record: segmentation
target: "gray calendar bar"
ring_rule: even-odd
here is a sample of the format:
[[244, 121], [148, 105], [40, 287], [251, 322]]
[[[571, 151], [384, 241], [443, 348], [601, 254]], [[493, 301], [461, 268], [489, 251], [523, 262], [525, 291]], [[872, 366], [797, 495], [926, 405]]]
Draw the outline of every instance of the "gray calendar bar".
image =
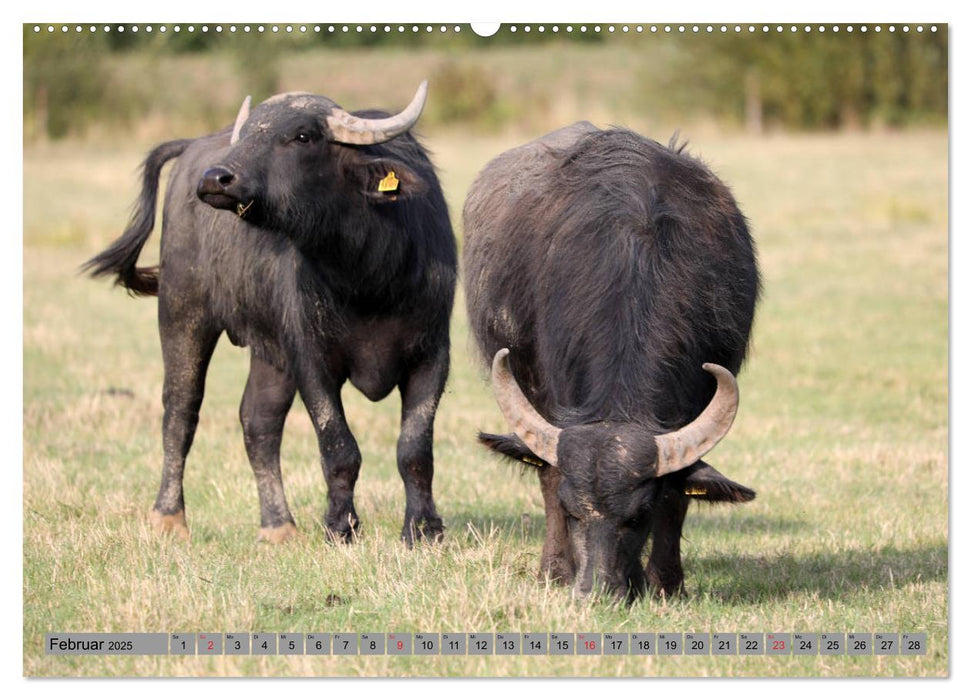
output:
[[927, 633], [849, 632], [809, 633], [747, 632], [737, 633], [661, 632], [604, 633], [596, 632], [511, 632], [441, 633], [379, 632], [361, 633], [194, 633], [47, 633], [43, 639], [47, 655], [394, 655], [402, 656], [477, 655], [487, 656], [550, 655], [590, 656], [645, 655], [709, 656], [744, 655], [842, 655], [855, 657], [927, 654]]
[[162, 633], [46, 633], [45, 638], [45, 652], [50, 655], [164, 655], [168, 653], [168, 634]]

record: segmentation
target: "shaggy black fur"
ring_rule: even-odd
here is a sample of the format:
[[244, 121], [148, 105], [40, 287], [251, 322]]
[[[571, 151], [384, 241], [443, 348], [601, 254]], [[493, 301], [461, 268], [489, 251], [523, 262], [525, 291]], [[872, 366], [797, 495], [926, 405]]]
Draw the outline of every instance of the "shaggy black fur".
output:
[[[611, 587], [636, 589], [644, 585], [629, 559], [638, 556], [653, 522], [656, 563], [666, 571], [659, 581], [648, 564], [648, 581], [668, 593], [681, 589], [680, 554], [676, 549], [688, 497], [738, 502], [754, 498], [754, 492], [726, 479], [709, 467], [658, 480], [642, 476], [653, 458], [653, 436], [683, 426], [698, 416], [714, 394], [715, 381], [701, 366], [712, 361], [738, 373], [745, 356], [760, 286], [754, 247], [746, 222], [728, 189], [700, 162], [673, 141], [666, 147], [624, 129], [599, 130], [582, 122], [499, 156], [478, 176], [466, 201], [464, 269], [470, 325], [487, 363], [500, 348], [509, 347], [511, 370], [531, 403], [551, 423], [562, 428], [556, 489], [573, 542], [546, 543], [560, 558], [574, 560], [564, 579], [585, 571], [588, 580], [576, 582], [582, 591], [597, 574]], [[531, 453], [517, 437], [482, 434], [479, 440], [505, 455], [530, 462]], [[592, 512], [614, 525], [602, 531], [600, 543], [579, 541]], [[687, 487], [692, 472], [708, 486]]]
[[[294, 523], [283, 494], [279, 460], [280, 435], [295, 392], [299, 390], [316, 427], [329, 491], [325, 524], [338, 537], [348, 539], [359, 523], [352, 501], [361, 455], [345, 422], [339, 389], [348, 380], [375, 402], [397, 387], [402, 395], [402, 430], [397, 457], [407, 496], [403, 537], [440, 536], [443, 528], [432, 499], [432, 424], [449, 365], [449, 322], [456, 278], [457, 252], [445, 201], [433, 167], [422, 145], [409, 133], [375, 146], [349, 146], [330, 142], [325, 117], [335, 104], [326, 98], [297, 95], [268, 101], [254, 108], [237, 144], [229, 146], [230, 129], [196, 139], [168, 142], [154, 149], [145, 160], [142, 189], [132, 221], [122, 237], [84, 266], [93, 276], [115, 275], [117, 283], [138, 294], [157, 294], [165, 371], [164, 476], [154, 511], [166, 515], [183, 512], [182, 472], [197, 421], [207, 366], [218, 335], [225, 331], [235, 344], [252, 348], [252, 369], [241, 409], [244, 436], [259, 488], [263, 529], [271, 533]], [[136, 260], [153, 227], [160, 170], [166, 161], [177, 157], [164, 208], [160, 269], [136, 267]], [[378, 193], [378, 181], [393, 170], [401, 184], [396, 192]], [[387, 113], [371, 110], [354, 113], [365, 118], [384, 117]]]

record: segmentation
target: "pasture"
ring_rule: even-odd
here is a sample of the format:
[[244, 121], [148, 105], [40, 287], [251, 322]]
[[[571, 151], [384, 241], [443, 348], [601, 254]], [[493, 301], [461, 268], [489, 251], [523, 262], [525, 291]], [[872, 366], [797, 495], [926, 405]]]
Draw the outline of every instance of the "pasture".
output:
[[[236, 413], [248, 366], [248, 353], [222, 340], [212, 363], [200, 423], [185, 475], [191, 544], [157, 536], [147, 524], [161, 468], [161, 363], [153, 299], [131, 299], [118, 289], [77, 276], [77, 267], [121, 232], [136, 191], [135, 169], [151, 141], [109, 146], [88, 141], [24, 146], [24, 463], [23, 467], [24, 671], [29, 676], [286, 675], [373, 676], [944, 676], [948, 670], [948, 136], [943, 130], [751, 137], [688, 133], [691, 153], [701, 156], [733, 188], [757, 241], [764, 282], [750, 359], [740, 376], [741, 406], [733, 431], [708, 457], [721, 472], [759, 492], [756, 501], [739, 507], [691, 506], [682, 551], [689, 596], [620, 606], [601, 600], [580, 602], [537, 576], [544, 524], [537, 477], [486, 453], [474, 440], [476, 429], [506, 430], [470, 340], [461, 293], [453, 316], [452, 371], [436, 424], [436, 502], [447, 527], [445, 543], [407, 551], [398, 539], [405, 498], [394, 460], [400, 408], [396, 394], [376, 405], [346, 386], [345, 407], [364, 459], [356, 500], [363, 536], [354, 546], [329, 545], [319, 523], [325, 491], [314, 434], [299, 399], [288, 420], [283, 447], [284, 484], [302, 537], [281, 547], [256, 542], [260, 511]], [[531, 657], [50, 657], [42, 651], [47, 631], [486, 632], [927, 632], [929, 653], [923, 656]], [[476, 172], [494, 155], [537, 134], [476, 136], [425, 131], [445, 186], [457, 235], [463, 198]], [[664, 143], [670, 133], [642, 131]]]

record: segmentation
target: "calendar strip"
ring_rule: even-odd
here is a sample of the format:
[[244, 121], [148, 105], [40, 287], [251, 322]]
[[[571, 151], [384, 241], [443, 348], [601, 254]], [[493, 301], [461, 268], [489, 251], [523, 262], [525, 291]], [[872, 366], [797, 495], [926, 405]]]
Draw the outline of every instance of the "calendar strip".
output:
[[266, 632], [188, 633], [46, 633], [45, 652], [49, 655], [161, 655], [184, 656], [236, 655], [407, 656], [505, 656], [514, 655], [627, 656], [631, 655], [686, 656], [752, 655], [765, 656], [835, 655], [862, 656], [927, 655], [927, 633], [767, 633], [763, 632], [709, 633], [653, 632], [631, 633], [566, 632], [436, 633], [375, 632], [357, 633], [272, 633]]

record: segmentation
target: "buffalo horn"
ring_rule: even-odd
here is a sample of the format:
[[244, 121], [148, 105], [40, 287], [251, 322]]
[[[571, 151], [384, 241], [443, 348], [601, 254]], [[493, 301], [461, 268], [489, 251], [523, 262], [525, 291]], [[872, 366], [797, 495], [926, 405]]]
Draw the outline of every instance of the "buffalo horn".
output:
[[249, 117], [251, 101], [251, 96], [247, 96], [243, 101], [235, 121], [231, 139], [230, 145], [235, 145], [239, 139], [240, 133], [242, 127]]
[[417, 121], [423, 109], [427, 95], [427, 81], [422, 81], [411, 103], [401, 112], [393, 116], [381, 119], [365, 119], [356, 117], [337, 107], [333, 108], [326, 121], [332, 135], [331, 141], [355, 145], [368, 145], [386, 142], [410, 130]]
[[716, 393], [704, 411], [691, 423], [673, 432], [655, 436], [658, 454], [655, 466], [658, 477], [677, 471], [695, 463], [709, 451], [729, 432], [738, 408], [739, 396], [737, 384], [731, 372], [722, 366], [712, 363], [704, 363], [703, 368], [717, 379]]
[[514, 433], [540, 458], [555, 466], [557, 462], [557, 449], [561, 430], [549, 424], [534, 408], [524, 394], [510, 371], [508, 361], [509, 350], [504, 348], [498, 351], [494, 358], [492, 368], [492, 385], [499, 407]]

